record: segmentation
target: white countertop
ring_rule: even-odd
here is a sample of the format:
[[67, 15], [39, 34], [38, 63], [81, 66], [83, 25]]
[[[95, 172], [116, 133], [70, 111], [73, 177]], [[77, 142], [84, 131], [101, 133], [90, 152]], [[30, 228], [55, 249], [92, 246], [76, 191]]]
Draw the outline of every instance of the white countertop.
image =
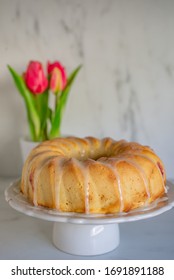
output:
[[53, 223], [27, 216], [12, 209], [5, 200], [4, 195], [4, 191], [13, 179], [5, 178], [0, 178], [0, 259], [60, 259], [64, 260], [67, 259], [71, 260], [76, 259], [137, 259], [174, 259], [174, 209], [168, 211], [158, 216], [144, 220], [120, 224], [120, 234], [121, 238], [119, 247], [111, 252], [101, 255], [88, 257], [71, 255], [60, 251], [52, 244], [52, 231]]

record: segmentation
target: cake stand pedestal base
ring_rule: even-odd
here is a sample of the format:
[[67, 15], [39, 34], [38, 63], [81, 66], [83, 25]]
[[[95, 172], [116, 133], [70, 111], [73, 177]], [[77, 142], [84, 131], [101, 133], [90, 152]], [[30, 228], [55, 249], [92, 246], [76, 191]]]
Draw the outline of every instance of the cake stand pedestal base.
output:
[[71, 223], [55, 222], [53, 228], [53, 242], [56, 247], [62, 251], [70, 254], [79, 255], [97, 255], [106, 253], [113, 250], [118, 246], [120, 242], [119, 227], [117, 223], [113, 224], [98, 225], [80, 224]]

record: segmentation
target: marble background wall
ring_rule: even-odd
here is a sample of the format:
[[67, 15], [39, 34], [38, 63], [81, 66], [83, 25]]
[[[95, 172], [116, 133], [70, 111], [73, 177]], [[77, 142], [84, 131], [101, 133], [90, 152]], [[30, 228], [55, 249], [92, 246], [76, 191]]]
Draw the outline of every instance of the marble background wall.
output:
[[0, 175], [9, 176], [16, 176], [20, 175], [22, 165], [19, 144], [19, 138], [28, 132], [24, 104], [15, 87], [6, 67], [8, 63], [19, 72], [23, 72], [29, 60], [39, 60], [44, 63], [49, 59], [50, 61], [59, 60], [64, 64], [69, 72], [79, 64], [83, 64], [83, 67], [72, 90], [65, 113], [62, 126], [62, 133], [80, 136], [92, 135], [100, 137], [110, 136], [116, 139], [124, 139], [136, 141], [152, 146], [164, 161], [169, 178], [174, 177], [174, 37], [174, 1], [164, 0], [85, 0], [0, 0]]

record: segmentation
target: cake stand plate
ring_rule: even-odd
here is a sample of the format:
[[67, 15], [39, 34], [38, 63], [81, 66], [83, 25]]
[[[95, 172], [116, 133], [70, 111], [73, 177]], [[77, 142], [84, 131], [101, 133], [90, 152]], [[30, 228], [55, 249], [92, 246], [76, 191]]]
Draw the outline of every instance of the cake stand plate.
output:
[[78, 255], [97, 255], [106, 253], [117, 248], [120, 242], [119, 223], [135, 221], [145, 219], [159, 215], [171, 209], [174, 205], [174, 186], [171, 182], [167, 182], [167, 194], [146, 207], [138, 208], [127, 213], [107, 214], [92, 214], [70, 213], [61, 212], [43, 207], [32, 205], [20, 191], [20, 179], [11, 184], [5, 191], [5, 197], [10, 206], [16, 210], [30, 216], [54, 222], [53, 231], [53, 244], [59, 249], [67, 253]]

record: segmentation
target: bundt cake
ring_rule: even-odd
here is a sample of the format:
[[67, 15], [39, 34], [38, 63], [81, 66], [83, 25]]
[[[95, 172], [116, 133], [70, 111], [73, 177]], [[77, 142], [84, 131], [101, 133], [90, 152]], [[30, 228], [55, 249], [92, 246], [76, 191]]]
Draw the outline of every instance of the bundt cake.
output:
[[59, 138], [43, 142], [31, 151], [23, 167], [21, 182], [21, 192], [36, 206], [43, 206], [65, 212], [94, 213], [111, 213], [126, 212], [139, 207], [147, 205], [163, 195], [165, 192], [166, 175], [164, 166], [161, 160], [152, 149], [134, 142], [128, 142], [124, 140], [116, 141], [110, 138], [99, 139], [92, 137], [81, 138], [73, 137]]

